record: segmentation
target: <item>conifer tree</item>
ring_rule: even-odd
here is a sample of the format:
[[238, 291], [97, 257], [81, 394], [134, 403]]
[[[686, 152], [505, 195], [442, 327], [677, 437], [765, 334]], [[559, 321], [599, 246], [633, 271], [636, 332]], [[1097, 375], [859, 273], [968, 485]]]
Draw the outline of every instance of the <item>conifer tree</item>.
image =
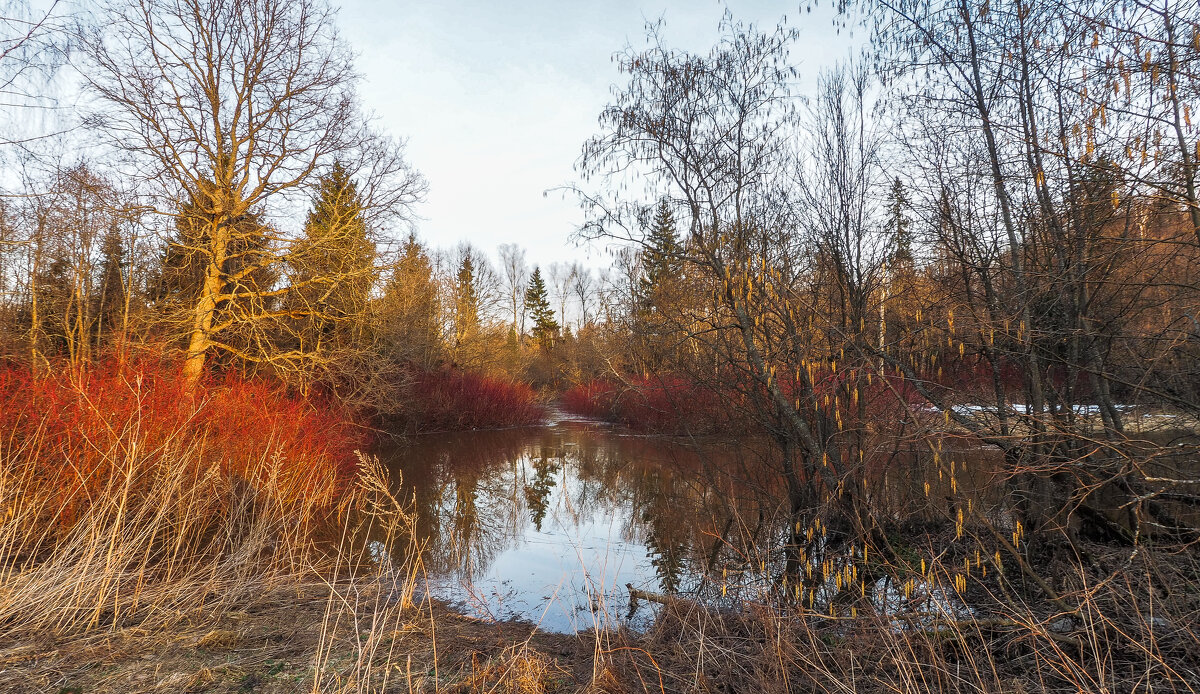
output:
[[[125, 280], [128, 263], [120, 227], [114, 223], [106, 230], [101, 249], [101, 258], [96, 291], [93, 297], [92, 315], [98, 320], [96, 327], [98, 342], [101, 336], [109, 338], [119, 330], [124, 331], [124, 319], [127, 289]], [[117, 336], [118, 342], [126, 337], [122, 334]]]
[[887, 217], [887, 228], [892, 244], [892, 251], [889, 258], [889, 264], [898, 268], [911, 269], [913, 263], [911, 223], [906, 214], [906, 209], [910, 206], [902, 181], [896, 176], [888, 196]]
[[432, 366], [439, 359], [442, 343], [438, 317], [440, 311], [438, 292], [433, 279], [433, 268], [427, 251], [414, 234], [410, 234], [405, 241], [392, 275], [385, 288], [382, 303], [382, 329], [392, 355], [402, 361], [413, 363], [426, 367]]
[[883, 277], [879, 307], [879, 322], [877, 343], [882, 351], [887, 346], [889, 334], [904, 334], [910, 313], [907, 305], [914, 277], [914, 259], [912, 253], [911, 221], [907, 217], [906, 210], [910, 206], [901, 178], [895, 177], [887, 196], [886, 216], [884, 222], [885, 239], [889, 246], [884, 258]]
[[529, 280], [529, 285], [525, 294], [525, 305], [527, 314], [532, 318], [534, 323], [532, 334], [542, 348], [552, 347], [558, 335], [560, 326], [555, 318], [555, 314], [549, 302], [546, 286], [539, 268], [536, 266]]
[[666, 198], [660, 202], [646, 237], [646, 247], [642, 255], [642, 261], [644, 273], [640, 285], [642, 303], [648, 308], [654, 304], [656, 294], [665, 284], [678, 277], [681, 271], [681, 249], [678, 239], [675, 220]]
[[[206, 192], [215, 185], [205, 180], [201, 186], [202, 191], [199, 196], [186, 200], [178, 205], [174, 220], [174, 231], [163, 252], [153, 292], [156, 305], [167, 310], [177, 304], [190, 304], [202, 292], [207, 262], [206, 252], [210, 239], [210, 216], [203, 209], [212, 202]], [[240, 275], [266, 247], [266, 229], [259, 215], [250, 212], [229, 221], [227, 227], [230, 237], [229, 248], [220, 271], [223, 276]]]
[[460, 346], [477, 331], [479, 323], [479, 293], [476, 284], [476, 273], [472, 253], [469, 251], [464, 253], [456, 275], [454, 290], [455, 296], [454, 318], [455, 326], [455, 346]]
[[635, 298], [632, 328], [635, 336], [634, 350], [642, 364], [643, 370], [660, 367], [669, 352], [667, 334], [671, 329], [671, 321], [664, 316], [673, 307], [678, 308], [685, 304], [680, 292], [680, 279], [682, 272], [682, 248], [679, 242], [674, 215], [668, 201], [662, 198], [647, 229], [640, 258], [641, 272], [634, 290]]
[[363, 203], [355, 183], [341, 163], [335, 163], [329, 173], [321, 178], [315, 200], [304, 225], [303, 236], [291, 259], [295, 274], [293, 284], [298, 288], [293, 299], [296, 310], [306, 317], [300, 335], [305, 348], [319, 350], [349, 340], [365, 326], [364, 317], [371, 289], [375, 280], [375, 246], [369, 238], [363, 214]]
[[[219, 360], [228, 365], [230, 354], [245, 354], [254, 337], [248, 335], [257, 317], [273, 313], [278, 307], [279, 293], [271, 291], [279, 279], [276, 250], [272, 248], [271, 239], [275, 234], [259, 213], [251, 210], [226, 220], [219, 230], [225, 238], [223, 260], [215, 269], [222, 290], [213, 297], [209, 342], [224, 354]], [[206, 274], [214, 260], [211, 251], [213, 243], [214, 215], [210, 210], [219, 194], [214, 183], [208, 179], [201, 181], [197, 195], [179, 204], [175, 213], [174, 233], [162, 256], [152, 294], [160, 318], [178, 325], [182, 332], [186, 332], [197, 302], [205, 292]]]

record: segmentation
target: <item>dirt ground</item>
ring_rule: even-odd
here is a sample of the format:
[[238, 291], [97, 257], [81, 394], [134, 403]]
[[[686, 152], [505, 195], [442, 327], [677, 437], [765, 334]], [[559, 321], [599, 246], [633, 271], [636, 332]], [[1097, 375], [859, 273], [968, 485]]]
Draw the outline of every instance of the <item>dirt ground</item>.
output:
[[[143, 692], [309, 692], [318, 684], [321, 690], [354, 689], [356, 646], [347, 639], [335, 639], [329, 653], [320, 653], [328, 593], [316, 588], [272, 596], [250, 607], [213, 618], [198, 614], [165, 630], [128, 629], [59, 639], [49, 635], [31, 642], [9, 642], [0, 634], [0, 691], [17, 694], [32, 693], [73, 694]], [[383, 674], [376, 659], [371, 688], [376, 692], [387, 675], [386, 691], [576, 691], [593, 679], [594, 638], [540, 633], [531, 624], [485, 622], [457, 614], [443, 605], [428, 601], [407, 611], [403, 623], [392, 634]], [[317, 683], [317, 662], [323, 663]]]

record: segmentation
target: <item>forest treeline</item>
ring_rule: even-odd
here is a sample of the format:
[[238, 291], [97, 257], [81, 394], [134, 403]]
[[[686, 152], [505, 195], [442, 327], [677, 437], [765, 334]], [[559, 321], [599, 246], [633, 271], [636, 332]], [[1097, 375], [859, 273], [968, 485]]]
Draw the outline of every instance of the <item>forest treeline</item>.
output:
[[[598, 330], [600, 295], [591, 269], [577, 264], [529, 267], [525, 250], [511, 243], [499, 246], [500, 271], [482, 250], [465, 244], [449, 250], [432, 249], [410, 230], [394, 241], [369, 224], [362, 192], [338, 160], [319, 178], [298, 234], [288, 235], [254, 211], [232, 220], [221, 265], [214, 265], [211, 223], [194, 200], [173, 204], [164, 229], [139, 200], [83, 162], [31, 184], [4, 208], [4, 246], [0, 248], [0, 271], [5, 287], [0, 313], [5, 362], [40, 374], [83, 373], [102, 363], [163, 359], [183, 362], [191, 356], [198, 306], [209, 300], [202, 378], [206, 374], [268, 379], [301, 393], [320, 392], [361, 411], [386, 416], [413, 412], [408, 401], [460, 386], [470, 391], [421, 415], [429, 426], [455, 426], [450, 407], [488, 407], [467, 397], [495, 387], [522, 401], [495, 405], [525, 407], [523, 422], [537, 419], [534, 392], [518, 384], [554, 387], [574, 357], [575, 334], [586, 336]], [[480, 412], [478, 421], [466, 413], [462, 423], [503, 425], [509, 421]], [[224, 284], [214, 299], [204, 299], [210, 274]]]
[[428, 428], [535, 422], [541, 410], [533, 391], [559, 384], [568, 343], [601, 321], [600, 284], [591, 269], [577, 264], [530, 268], [523, 248], [501, 244], [495, 264], [482, 249], [464, 245], [443, 251], [419, 240], [413, 216], [427, 183], [406, 160], [401, 142], [377, 130], [359, 103], [349, 47], [338, 35], [333, 10], [323, 3], [111, 3], [72, 15], [56, 4], [44, 14], [14, 5], [0, 68], [23, 112], [57, 111], [50, 95], [67, 88], [83, 105], [60, 132], [39, 133], [20, 117], [11, 122], [3, 151], [9, 163], [0, 213], [0, 351], [6, 364], [35, 374], [79, 376], [99, 363], [165, 360], [180, 364], [181, 378], [190, 385], [225, 376], [268, 379], [295, 393], [328, 395], [362, 413], [401, 418]]

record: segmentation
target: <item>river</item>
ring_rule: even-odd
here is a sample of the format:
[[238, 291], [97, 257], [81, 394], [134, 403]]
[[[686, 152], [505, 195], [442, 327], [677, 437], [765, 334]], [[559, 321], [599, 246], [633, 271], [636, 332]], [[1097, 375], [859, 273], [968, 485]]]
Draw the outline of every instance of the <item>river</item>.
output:
[[[400, 484], [399, 498], [414, 501], [429, 591], [466, 613], [486, 619], [521, 619], [536, 623], [544, 630], [567, 633], [622, 624], [639, 629], [652, 617], [656, 605], [642, 600], [632, 611], [627, 585], [649, 593], [700, 596], [709, 604], [761, 597], [779, 576], [784, 510], [771, 445], [751, 439], [738, 441], [674, 439], [636, 435], [599, 422], [553, 412], [544, 426], [497, 431], [474, 431], [414, 436], [403, 445], [380, 451], [380, 457]], [[889, 503], [909, 511], [915, 499], [940, 498], [948, 480], [937, 481], [931, 495], [925, 474], [913, 474], [913, 460], [891, 477], [879, 479]]]

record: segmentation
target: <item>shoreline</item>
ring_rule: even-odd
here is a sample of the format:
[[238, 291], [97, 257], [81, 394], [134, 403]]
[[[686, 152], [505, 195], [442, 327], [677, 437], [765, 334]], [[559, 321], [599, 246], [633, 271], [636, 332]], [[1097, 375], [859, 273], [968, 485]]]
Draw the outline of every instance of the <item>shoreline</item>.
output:
[[[266, 692], [341, 691], [361, 674], [362, 644], [342, 625], [330, 639], [327, 615], [331, 594], [326, 586], [312, 584], [274, 590], [256, 602], [218, 615], [190, 614], [162, 631], [143, 626], [57, 637], [47, 634], [30, 642], [0, 645], [0, 689], [15, 694], [43, 692]], [[520, 621], [490, 622], [461, 614], [443, 602], [426, 597], [406, 610], [397, 627], [382, 637], [390, 652], [385, 667], [367, 668], [372, 690], [435, 691], [478, 688], [484, 690], [520, 669], [537, 676], [543, 689], [571, 691], [590, 680], [593, 637], [542, 632], [536, 625]], [[355, 620], [371, 618], [369, 614], [358, 614]]]
[[[1138, 673], [1170, 688], [1200, 674], [1194, 643], [1200, 636], [1184, 612], [1096, 619], [1065, 616], [1046, 605], [1022, 615], [973, 614], [956, 620], [944, 615], [899, 631], [888, 615], [828, 616], [813, 612], [779, 613], [754, 604], [735, 612], [713, 610], [687, 598], [643, 594], [638, 597], [661, 602], [662, 609], [645, 634], [620, 630], [566, 634], [547, 632], [530, 622], [513, 620], [497, 622], [468, 616], [426, 594], [410, 603], [395, 594], [400, 585], [377, 576], [338, 583], [280, 583], [250, 602], [187, 615], [168, 615], [158, 628], [152, 619], [124, 629], [95, 628], [57, 638], [47, 633], [20, 643], [0, 643], [0, 690], [21, 694], [37, 692], [267, 692], [493, 692], [852, 691], [946, 690], [967, 683], [998, 691], [1058, 691], [1027, 665], [1030, 658], [1051, 658], [1082, 664], [1103, 656], [1113, 686]], [[1143, 661], [1142, 648], [1150, 648], [1161, 660], [1157, 666]], [[1088, 671], [1079, 671], [1077, 685], [1090, 681]]]

